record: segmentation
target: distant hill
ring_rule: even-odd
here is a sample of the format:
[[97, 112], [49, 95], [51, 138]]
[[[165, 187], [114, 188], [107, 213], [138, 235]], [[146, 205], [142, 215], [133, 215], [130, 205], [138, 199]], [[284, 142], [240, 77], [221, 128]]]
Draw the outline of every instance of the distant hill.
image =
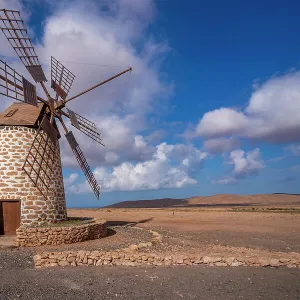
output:
[[128, 201], [120, 202], [106, 207], [117, 208], [158, 208], [169, 207], [182, 206], [186, 206], [186, 199], [181, 199], [166, 198], [162, 199], [146, 200]]
[[184, 199], [177, 199], [169, 198], [149, 200], [126, 201], [117, 203], [112, 205], [106, 206], [108, 208], [157, 208], [180, 207], [219, 207], [242, 206], [300, 206], [300, 195], [278, 194], [248, 195], [241, 195], [223, 194], [211, 196], [200, 196]]

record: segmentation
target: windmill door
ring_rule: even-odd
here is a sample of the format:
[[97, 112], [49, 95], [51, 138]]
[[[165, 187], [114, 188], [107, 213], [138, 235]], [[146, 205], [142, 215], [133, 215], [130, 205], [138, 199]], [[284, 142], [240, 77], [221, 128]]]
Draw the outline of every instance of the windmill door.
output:
[[20, 201], [16, 200], [0, 200], [0, 234], [3, 235], [12, 235], [16, 234], [16, 230], [20, 225]]

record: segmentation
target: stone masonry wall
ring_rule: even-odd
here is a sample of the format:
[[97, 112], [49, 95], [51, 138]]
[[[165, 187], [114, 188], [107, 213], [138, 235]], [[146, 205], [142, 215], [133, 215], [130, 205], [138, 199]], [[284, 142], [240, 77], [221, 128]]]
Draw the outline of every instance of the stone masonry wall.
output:
[[200, 265], [225, 267], [252, 266], [256, 267], [260, 266], [265, 267], [277, 267], [300, 268], [300, 255], [296, 254], [291, 257], [287, 254], [282, 254], [281, 256], [270, 258], [259, 258], [261, 257], [251, 258], [237, 259], [234, 257], [214, 257], [198, 255], [181, 255], [177, 254], [169, 255], [162, 254], [118, 252], [90, 251], [67, 251], [63, 252], [44, 252], [34, 255], [35, 267], [73, 266], [94, 266], [108, 265], [139, 266], [143, 265], [166, 266], [176, 265], [181, 266], [198, 266]]
[[22, 169], [25, 160], [36, 133], [36, 129], [17, 126], [0, 126], [0, 199], [12, 199], [21, 200], [21, 225], [27, 225], [29, 226], [55, 222], [66, 219], [67, 215], [61, 163], [59, 146], [58, 145], [54, 167], [54, 177], [53, 182], [54, 188], [54, 192], [49, 194], [46, 201], [27, 175]]
[[68, 244], [101, 238], [107, 236], [107, 229], [104, 221], [95, 220], [93, 223], [90, 223], [76, 226], [64, 227], [58, 227], [36, 228], [30, 228], [21, 226], [17, 231], [17, 245], [24, 247], [31, 247], [45, 245], [55, 245]]

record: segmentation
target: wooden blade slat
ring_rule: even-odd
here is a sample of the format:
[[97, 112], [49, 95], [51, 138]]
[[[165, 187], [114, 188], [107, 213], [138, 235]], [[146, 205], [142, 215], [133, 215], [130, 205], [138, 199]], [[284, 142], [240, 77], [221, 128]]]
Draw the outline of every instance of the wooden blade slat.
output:
[[46, 116], [45, 116], [42, 121], [41, 123], [41, 127], [47, 134], [52, 141], [55, 146], [57, 145], [57, 141], [58, 133], [54, 127], [50, 122]]
[[37, 100], [36, 87], [17, 72], [6, 64], [7, 63], [0, 59], [0, 94], [4, 95], [10, 98], [36, 106], [37, 106]]
[[99, 199], [100, 193], [100, 187], [97, 182], [85, 158], [73, 134], [70, 130], [66, 135], [65, 135], [72, 150], [79, 164], [89, 183], [93, 191], [97, 198], [98, 199]]
[[24, 102], [32, 105], [37, 106], [38, 102], [37, 101], [36, 87], [23, 77], [22, 79], [23, 81], [23, 86]]
[[59, 96], [62, 100], [65, 100], [70, 90], [72, 85], [75, 78], [75, 75], [57, 60], [53, 57], [51, 57], [51, 87], [53, 88], [57, 95], [57, 100]]
[[71, 122], [72, 125], [85, 134], [100, 144], [104, 146], [103, 142], [102, 141], [101, 135], [96, 126], [93, 122], [87, 119], [80, 115], [69, 109], [68, 110], [68, 111]]
[[19, 101], [25, 102], [24, 98], [23, 89], [23, 76], [22, 76], [17, 72], [6, 64], [5, 62], [0, 59], [0, 94], [4, 95], [10, 98], [15, 99]]
[[[11, 10], [0, 9], [0, 28], [11, 45], [14, 49], [18, 56], [26, 67], [31, 75], [36, 82], [43, 82], [47, 81], [44, 73], [42, 69], [37, 55], [24, 23], [21, 17], [20, 12]], [[37, 66], [39, 76], [36, 76], [36, 69], [28, 68], [30, 66]]]
[[[48, 131], [44, 130], [42, 124], [38, 130], [33, 142], [31, 146], [22, 168], [46, 200], [50, 192], [53, 192], [53, 188], [52, 185], [54, 173], [53, 170], [55, 164], [55, 160], [57, 153], [57, 149], [56, 145], [52, 142], [52, 138]], [[48, 117], [44, 116], [43, 120]]]

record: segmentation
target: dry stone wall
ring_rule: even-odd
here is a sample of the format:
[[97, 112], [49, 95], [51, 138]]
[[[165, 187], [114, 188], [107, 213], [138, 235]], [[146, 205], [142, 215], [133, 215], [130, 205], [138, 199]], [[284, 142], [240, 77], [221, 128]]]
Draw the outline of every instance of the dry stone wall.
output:
[[34, 260], [36, 267], [72, 266], [80, 266], [84, 265], [89, 266], [114, 265], [137, 266], [143, 265], [166, 266], [176, 265], [181, 266], [196, 266], [201, 265], [227, 267], [250, 266], [279, 267], [300, 268], [300, 255], [296, 254], [292, 256], [288, 254], [270, 258], [266, 257], [256, 257], [240, 259], [236, 259], [235, 257], [217, 257], [197, 255], [181, 255], [177, 254], [171, 255], [158, 254], [140, 253], [114, 252], [92, 251], [68, 251], [64, 252], [45, 252], [35, 255]]
[[32, 247], [46, 245], [57, 245], [68, 244], [101, 238], [107, 236], [107, 229], [104, 221], [94, 220], [95, 222], [76, 226], [62, 227], [33, 228], [23, 227], [21, 226], [17, 231], [17, 245], [23, 247]]
[[36, 133], [36, 129], [18, 126], [0, 126], [0, 199], [15, 199], [21, 201], [21, 225], [26, 225], [30, 226], [37, 225], [65, 220], [67, 215], [61, 163], [59, 146], [57, 150], [54, 168], [54, 176], [53, 180], [54, 188], [54, 192], [49, 194], [47, 201], [34, 185], [30, 179], [22, 169], [26, 157]]

